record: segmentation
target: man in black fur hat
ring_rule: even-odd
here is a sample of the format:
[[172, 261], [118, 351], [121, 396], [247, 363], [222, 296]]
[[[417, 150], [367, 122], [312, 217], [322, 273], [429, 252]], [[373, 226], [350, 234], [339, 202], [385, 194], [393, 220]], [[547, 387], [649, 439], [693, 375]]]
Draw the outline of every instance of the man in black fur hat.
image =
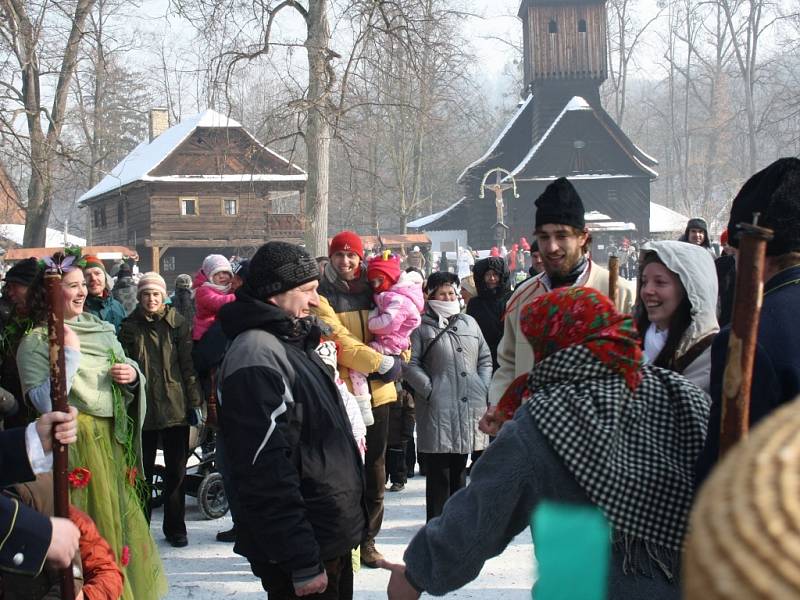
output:
[[[534, 234], [542, 260], [543, 272], [518, 286], [507, 302], [504, 319], [503, 335], [497, 350], [497, 360], [499, 367], [494, 373], [489, 391], [490, 405], [495, 406], [504, 392], [515, 378], [530, 371], [534, 361], [532, 349], [526, 338], [520, 331], [520, 319], [521, 309], [535, 298], [559, 287], [574, 286], [588, 286], [607, 294], [609, 277], [608, 271], [592, 261], [590, 255], [590, 235], [585, 223], [585, 210], [580, 196], [569, 181], [562, 177], [550, 184], [535, 202], [537, 207]], [[627, 280], [619, 279], [616, 300], [617, 307], [621, 312], [630, 313], [634, 301], [635, 289]]]
[[[752, 426], [779, 406], [794, 399], [800, 392], [800, 324], [796, 316], [800, 300], [800, 161], [796, 158], [782, 158], [754, 175], [747, 181], [733, 201], [728, 227], [730, 245], [738, 249], [737, 226], [742, 223], [752, 223], [754, 214], [759, 213], [758, 225], [774, 230], [774, 239], [768, 243], [764, 281], [764, 288], [751, 390], [750, 422]], [[698, 464], [698, 478], [702, 481], [718, 458], [723, 374], [730, 335], [730, 327], [725, 327], [712, 344], [711, 394], [713, 403], [706, 447]]]

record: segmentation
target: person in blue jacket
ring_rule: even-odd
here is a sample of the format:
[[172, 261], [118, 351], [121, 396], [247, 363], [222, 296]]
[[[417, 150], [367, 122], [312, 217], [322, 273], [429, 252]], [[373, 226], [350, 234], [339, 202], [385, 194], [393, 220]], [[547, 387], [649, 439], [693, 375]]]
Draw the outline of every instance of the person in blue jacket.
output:
[[[50, 518], [23, 505], [18, 500], [0, 494], [0, 570], [34, 576], [39, 575], [46, 560], [61, 569], [70, 565], [79, 543], [80, 531], [69, 519]], [[65, 444], [73, 443], [77, 438], [77, 410], [71, 407], [69, 413], [55, 412], [46, 413], [25, 428], [16, 428], [0, 432], [0, 486], [33, 480], [36, 474], [52, 470], [52, 445], [53, 429], [58, 440]]]
[[[759, 214], [758, 225], [774, 230], [774, 238], [767, 245], [763, 295], [750, 397], [750, 423], [751, 427], [778, 407], [794, 399], [800, 392], [800, 321], [796, 318], [800, 302], [800, 161], [796, 158], [782, 158], [751, 177], [744, 185], [733, 201], [728, 226], [730, 245], [738, 249], [737, 226], [741, 223], [753, 223], [754, 214]], [[721, 401], [725, 363], [731, 332], [729, 325], [713, 341], [711, 356], [711, 387], [712, 407], [706, 446], [697, 463], [696, 474], [698, 482], [704, 480], [718, 460], [721, 413]]]
[[109, 279], [102, 260], [90, 255], [85, 257], [84, 275], [85, 275], [88, 294], [85, 303], [84, 310], [113, 325], [118, 334], [122, 321], [129, 315], [122, 303], [111, 295], [109, 288]]

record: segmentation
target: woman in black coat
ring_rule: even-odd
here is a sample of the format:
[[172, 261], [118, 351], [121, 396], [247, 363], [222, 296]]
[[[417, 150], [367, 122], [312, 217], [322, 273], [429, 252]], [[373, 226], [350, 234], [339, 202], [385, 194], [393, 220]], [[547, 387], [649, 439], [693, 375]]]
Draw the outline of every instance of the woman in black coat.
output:
[[493, 367], [493, 372], [498, 369], [497, 354], [497, 348], [503, 335], [503, 326], [502, 319], [508, 299], [511, 294], [510, 272], [504, 260], [499, 257], [489, 257], [477, 261], [473, 268], [473, 275], [478, 295], [471, 298], [467, 306], [466, 312], [476, 320], [487, 343], [491, 352]]

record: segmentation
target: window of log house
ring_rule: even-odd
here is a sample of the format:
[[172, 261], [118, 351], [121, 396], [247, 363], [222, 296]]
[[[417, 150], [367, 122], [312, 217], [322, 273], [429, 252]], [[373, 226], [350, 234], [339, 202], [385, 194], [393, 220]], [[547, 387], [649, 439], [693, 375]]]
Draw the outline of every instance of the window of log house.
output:
[[226, 216], [236, 216], [238, 213], [238, 200], [235, 198], [222, 198], [222, 214]]
[[587, 24], [586, 20], [582, 19], [581, 18], [578, 22], [578, 32], [581, 33], [586, 33], [587, 31]]
[[196, 216], [199, 214], [199, 210], [198, 201], [197, 197], [179, 197], [180, 209], [180, 214], [183, 216]]
[[548, 31], [550, 34], [554, 34], [558, 32], [558, 27], [556, 21], [553, 19], [551, 19], [548, 24]]

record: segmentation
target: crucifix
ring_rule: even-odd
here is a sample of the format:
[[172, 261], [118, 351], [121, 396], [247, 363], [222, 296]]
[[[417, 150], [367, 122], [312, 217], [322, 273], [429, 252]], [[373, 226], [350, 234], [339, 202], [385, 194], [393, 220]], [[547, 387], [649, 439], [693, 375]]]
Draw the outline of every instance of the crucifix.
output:
[[[489, 190], [495, 192], [496, 218], [496, 222], [493, 226], [495, 230], [495, 235], [498, 247], [503, 246], [505, 242], [506, 231], [509, 229], [504, 220], [504, 207], [503, 192], [508, 189], [513, 189], [514, 198], [519, 198], [519, 194], [517, 193], [516, 182], [510, 172], [504, 169], [498, 167], [490, 170], [485, 174], [481, 183], [479, 198], [485, 198], [485, 190]], [[495, 175], [495, 183], [487, 183], [487, 180], [493, 172]]]

